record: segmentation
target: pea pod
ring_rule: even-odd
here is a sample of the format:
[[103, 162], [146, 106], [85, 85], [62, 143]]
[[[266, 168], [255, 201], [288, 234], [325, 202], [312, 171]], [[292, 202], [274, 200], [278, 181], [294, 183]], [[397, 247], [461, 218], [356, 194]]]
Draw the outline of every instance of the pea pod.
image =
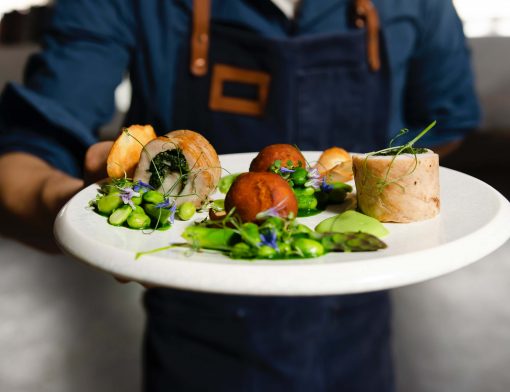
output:
[[112, 213], [108, 219], [109, 223], [115, 226], [119, 226], [123, 224], [127, 219], [131, 213], [133, 211], [132, 210], [131, 206], [127, 205], [123, 205]]
[[231, 250], [234, 244], [240, 241], [240, 237], [233, 229], [227, 228], [210, 228], [198, 226], [188, 226], [181, 236], [188, 241], [193, 247], [218, 250]]

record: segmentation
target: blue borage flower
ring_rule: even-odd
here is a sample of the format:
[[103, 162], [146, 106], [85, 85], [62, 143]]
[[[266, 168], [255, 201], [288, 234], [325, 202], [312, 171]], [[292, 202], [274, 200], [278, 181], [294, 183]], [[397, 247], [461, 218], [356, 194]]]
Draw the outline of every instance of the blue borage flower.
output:
[[129, 187], [127, 187], [125, 188], [120, 189], [120, 196], [124, 204], [129, 204], [133, 210], [136, 208], [132, 200], [133, 197], [138, 197], [141, 195], [133, 189]]
[[260, 237], [261, 241], [259, 245], [262, 246], [266, 245], [278, 251], [279, 250], [277, 244], [277, 235], [276, 230], [272, 229], [268, 229], [270, 230], [264, 230], [260, 235]]
[[175, 201], [167, 198], [162, 202], [155, 205], [156, 208], [169, 208], [171, 213], [169, 217], [170, 224], [174, 224], [176, 211], [177, 207]]
[[295, 170], [284, 167], [282, 167], [279, 169], [281, 173], [285, 174], [290, 173], [294, 173], [295, 171]]
[[136, 192], [138, 192], [145, 189], [154, 190], [154, 187], [153, 187], [149, 184], [143, 182], [139, 180], [134, 184], [133, 189]]
[[332, 185], [327, 183], [326, 181], [326, 177], [324, 176], [322, 180], [321, 186], [320, 187], [321, 191], [326, 192], [326, 193], [330, 192], [335, 188]]
[[258, 213], [256, 216], [257, 221], [258, 220], [262, 220], [266, 219], [270, 217], [280, 217], [280, 216], [279, 212], [283, 209], [285, 208], [285, 202], [287, 198], [282, 199], [277, 205], [266, 210]]

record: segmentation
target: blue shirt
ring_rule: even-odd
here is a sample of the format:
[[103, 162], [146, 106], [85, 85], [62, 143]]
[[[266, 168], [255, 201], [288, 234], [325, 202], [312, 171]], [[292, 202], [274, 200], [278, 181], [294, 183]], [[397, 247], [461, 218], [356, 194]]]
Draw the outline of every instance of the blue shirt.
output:
[[[27, 66], [24, 85], [8, 84], [0, 99], [0, 152], [23, 151], [35, 154], [61, 170], [79, 177], [85, 149], [97, 141], [99, 128], [110, 119], [114, 111], [114, 90], [126, 72], [130, 75], [133, 88], [132, 104], [125, 123], [149, 123], [162, 133], [171, 130], [173, 87], [178, 76], [174, 71], [183, 46], [189, 43], [191, 0], [110, 0], [106, 1], [60, 0], [56, 5], [54, 18], [44, 42], [44, 50], [31, 58]], [[431, 146], [458, 139], [479, 124], [479, 109], [474, 90], [474, 85], [468, 50], [460, 21], [450, 0], [374, 0], [384, 31], [391, 72], [390, 123], [386, 131], [388, 139], [403, 127], [419, 128], [436, 119], [441, 126], [428, 137], [427, 144]], [[264, 36], [275, 38], [341, 32], [353, 29], [348, 19], [351, 0], [304, 0], [299, 16], [292, 22], [269, 0], [215, 0], [212, 7], [213, 22], [241, 25]]]

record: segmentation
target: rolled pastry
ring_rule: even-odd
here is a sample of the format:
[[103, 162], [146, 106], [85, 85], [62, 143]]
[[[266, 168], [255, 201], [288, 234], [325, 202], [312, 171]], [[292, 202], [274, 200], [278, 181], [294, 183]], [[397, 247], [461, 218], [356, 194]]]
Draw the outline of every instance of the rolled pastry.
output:
[[439, 179], [439, 156], [428, 149], [426, 152], [418, 154], [403, 154], [396, 156], [368, 156], [364, 154], [353, 154], [353, 168], [357, 194], [358, 208], [367, 215], [375, 218], [382, 222], [399, 222], [404, 223], [429, 219], [434, 217], [440, 212]]
[[189, 201], [193, 203], [196, 207], [200, 207], [214, 190], [220, 178], [221, 168], [218, 156], [214, 148], [202, 135], [190, 130], [178, 130], [152, 140], [143, 149], [134, 177], [135, 182], [139, 180], [149, 184], [159, 191], [165, 194], [171, 201], [175, 200], [177, 206]]

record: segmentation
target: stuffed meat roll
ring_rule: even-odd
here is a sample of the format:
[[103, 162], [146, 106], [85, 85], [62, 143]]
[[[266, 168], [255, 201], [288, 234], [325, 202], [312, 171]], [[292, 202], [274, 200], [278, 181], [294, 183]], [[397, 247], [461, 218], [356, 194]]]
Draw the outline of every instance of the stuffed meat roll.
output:
[[353, 168], [357, 194], [358, 207], [362, 212], [383, 222], [400, 222], [404, 223], [429, 219], [437, 215], [440, 209], [439, 182], [439, 156], [428, 149], [418, 154], [382, 155], [353, 154]]
[[168, 133], [149, 142], [143, 149], [134, 177], [135, 181], [142, 181], [150, 185], [155, 189], [164, 194], [171, 200], [175, 200], [177, 206], [189, 201], [193, 203], [196, 207], [200, 207], [214, 190], [220, 178], [221, 170], [218, 155], [210, 143], [202, 136], [195, 132], [187, 130], [181, 130]]

